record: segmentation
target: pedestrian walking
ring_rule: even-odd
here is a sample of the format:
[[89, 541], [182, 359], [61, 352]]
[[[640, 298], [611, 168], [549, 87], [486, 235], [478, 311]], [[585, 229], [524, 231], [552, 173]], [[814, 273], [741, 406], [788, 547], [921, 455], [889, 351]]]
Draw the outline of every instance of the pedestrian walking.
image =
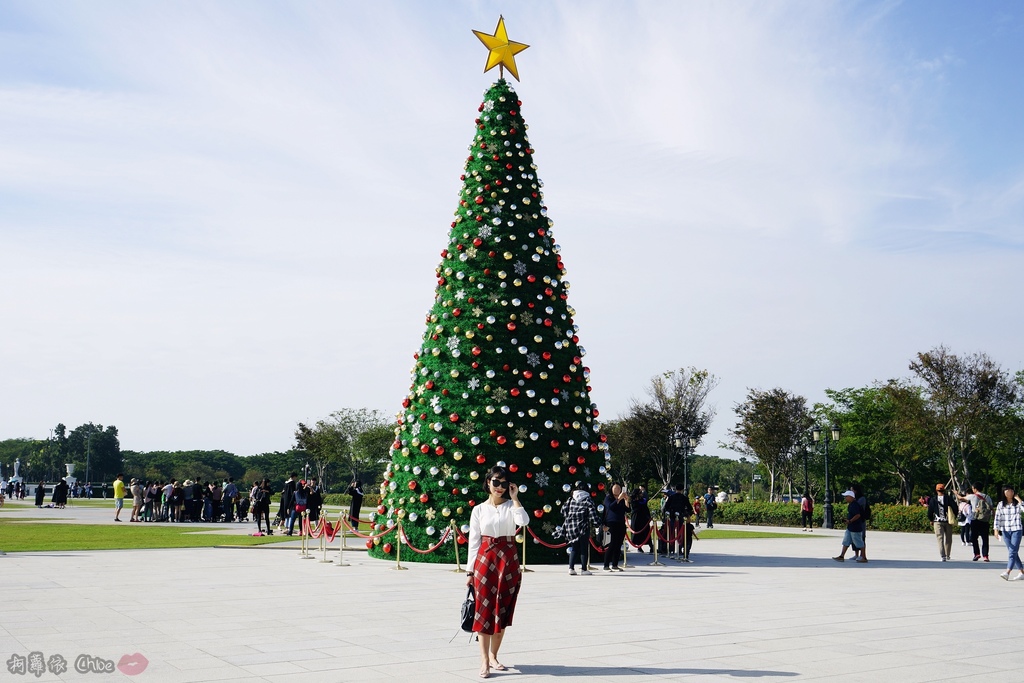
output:
[[973, 561], [983, 560], [989, 563], [989, 534], [994, 509], [994, 505], [991, 498], [984, 492], [979, 484], [973, 484], [972, 493], [962, 499], [959, 495], [957, 499], [966, 500], [970, 503], [972, 511], [971, 534], [971, 542], [974, 555]]
[[[1011, 485], [1005, 485], [999, 503], [995, 510], [995, 520], [994, 525], [996, 537], [1002, 539], [1007, 548], [1008, 555], [1007, 568], [1000, 576], [1005, 580], [1024, 580], [1024, 566], [1019, 555], [1022, 536], [1022, 514], [1024, 507], [1021, 500]], [[1014, 568], [1019, 570], [1018, 575], [1011, 577], [1010, 575]]]
[[805, 491], [801, 500], [801, 512], [802, 530], [804, 531], [813, 532], [813, 500], [812, 495]]
[[[863, 546], [863, 538], [864, 522], [861, 508], [856, 499], [856, 493], [852, 490], [847, 490], [842, 494], [848, 506], [847, 515], [847, 524], [842, 543], [842, 547], [840, 555], [832, 558], [838, 562], [844, 562], [847, 550], [852, 547], [856, 554]], [[865, 563], [866, 559], [858, 558], [857, 562]]]
[[706, 492], [703, 497], [705, 514], [706, 514], [706, 527], [710, 529], [714, 527], [714, 513], [717, 508], [718, 504], [712, 487], [708, 487]]
[[955, 496], [946, 493], [944, 484], [940, 483], [935, 485], [935, 495], [928, 500], [927, 511], [929, 519], [932, 523], [940, 552], [941, 561], [946, 562], [951, 558], [952, 536], [952, 530], [958, 513], [956, 500]]

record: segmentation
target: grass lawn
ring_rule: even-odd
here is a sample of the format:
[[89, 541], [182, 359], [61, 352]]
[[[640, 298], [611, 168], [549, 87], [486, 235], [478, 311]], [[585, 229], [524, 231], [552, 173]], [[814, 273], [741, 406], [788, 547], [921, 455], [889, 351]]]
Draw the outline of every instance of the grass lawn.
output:
[[135, 525], [130, 524], [118, 525], [63, 524], [10, 521], [0, 521], [0, 550], [8, 552], [57, 551], [84, 550], [207, 547], [221, 545], [255, 545], [296, 540], [296, 537], [232, 535], [196, 533], [194, 528], [173, 526]]
[[814, 537], [807, 534], [778, 533], [762, 531], [727, 530], [709, 529], [703, 529], [699, 531], [699, 540], [712, 539], [743, 538], [743, 539], [758, 538], [803, 538]]

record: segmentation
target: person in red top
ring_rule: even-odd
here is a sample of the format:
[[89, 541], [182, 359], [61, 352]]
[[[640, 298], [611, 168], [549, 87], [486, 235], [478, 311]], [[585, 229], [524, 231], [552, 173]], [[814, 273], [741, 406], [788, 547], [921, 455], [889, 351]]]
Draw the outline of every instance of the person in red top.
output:
[[813, 516], [813, 498], [808, 492], [804, 492], [801, 503], [801, 515], [803, 530], [813, 532], [812, 514]]

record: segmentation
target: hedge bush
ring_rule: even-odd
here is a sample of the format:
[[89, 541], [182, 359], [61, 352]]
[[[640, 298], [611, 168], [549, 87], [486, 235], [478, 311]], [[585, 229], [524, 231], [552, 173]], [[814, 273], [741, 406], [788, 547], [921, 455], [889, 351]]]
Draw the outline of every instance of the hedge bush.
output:
[[[792, 503], [755, 502], [729, 502], [720, 504], [714, 513], [715, 521], [728, 524], [797, 527], [801, 526], [800, 505]], [[871, 504], [872, 518], [868, 524], [868, 528], [883, 531], [914, 532], [932, 532], [932, 526], [927, 516], [926, 507], [880, 504]], [[841, 501], [833, 504], [834, 527], [843, 528], [846, 512], [845, 503]], [[823, 504], [819, 502], [815, 506], [812, 516], [815, 527], [822, 526], [824, 518]]]
[[[325, 505], [348, 507], [351, 503], [351, 496], [347, 494], [327, 494], [323, 496]], [[362, 506], [375, 508], [379, 505], [380, 495], [376, 493], [371, 494], [364, 494]]]
[[[323, 498], [324, 505], [348, 507], [351, 503], [351, 496], [347, 494], [325, 494]], [[375, 508], [379, 505], [380, 495], [376, 493], [372, 494], [365, 494], [362, 502], [362, 506]], [[272, 497], [272, 505], [277, 505], [280, 501], [280, 494], [274, 494]]]

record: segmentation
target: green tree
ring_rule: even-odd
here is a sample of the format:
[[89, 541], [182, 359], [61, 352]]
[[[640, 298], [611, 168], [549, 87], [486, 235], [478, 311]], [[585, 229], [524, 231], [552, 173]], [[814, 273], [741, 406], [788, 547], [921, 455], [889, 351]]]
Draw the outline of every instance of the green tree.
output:
[[776, 481], [781, 477], [791, 480], [798, 453], [801, 458], [807, 432], [812, 422], [804, 397], [792, 394], [780, 388], [767, 390], [749, 389], [746, 400], [736, 405], [735, 410], [738, 420], [734, 428], [730, 430], [730, 441], [723, 445], [742, 454], [755, 457], [767, 470], [769, 477], [769, 498], [776, 501]]
[[986, 450], [995, 450], [1007, 420], [1019, 403], [1018, 386], [1002, 368], [984, 353], [980, 353], [958, 356], [942, 345], [930, 351], [917, 354], [917, 360], [910, 362], [910, 369], [923, 384], [924, 392], [932, 417], [932, 427], [941, 442], [950, 480], [956, 489], [963, 489], [963, 483], [972, 481], [972, 468], [976, 461], [985, 459]]
[[[646, 460], [663, 486], [671, 486], [682, 473], [685, 460], [689, 454], [689, 438], [693, 438], [699, 443], [707, 433], [715, 413], [714, 408], [708, 405], [708, 397], [718, 383], [718, 379], [708, 371], [690, 367], [663, 373], [652, 378], [648, 384], [646, 401], [633, 400], [627, 415], [619, 420], [617, 434], [621, 444], [635, 460]], [[684, 448], [676, 448], [675, 439], [684, 440]]]
[[883, 487], [894, 489], [893, 498], [906, 505], [916, 501], [914, 494], [915, 485], [923, 473], [931, 469], [941, 448], [931, 427], [931, 418], [921, 388], [901, 381], [892, 380], [886, 383], [868, 387], [825, 391], [833, 404], [815, 407], [823, 424], [842, 424], [842, 439], [834, 445], [837, 476], [841, 482], [845, 476], [849, 481], [861, 480], [870, 491], [873, 479], [882, 478], [881, 487], [876, 483], [873, 488], [876, 492]]
[[[310, 454], [320, 482], [326, 487], [333, 472], [340, 472], [342, 477], [350, 475], [353, 479], [360, 478], [363, 472], [377, 469], [387, 458], [394, 435], [394, 426], [389, 423], [380, 411], [361, 408], [335, 411], [311, 427], [299, 422], [295, 432], [296, 448]], [[387, 439], [381, 437], [387, 431]]]
[[[502, 78], [487, 91], [479, 109], [456, 214], [437, 271], [437, 287], [401, 414], [385, 475], [383, 513], [376, 523], [385, 526], [402, 519], [411, 542], [419, 548], [435, 543], [452, 519], [466, 526], [473, 505], [483, 500], [480, 477], [498, 463], [506, 463], [523, 490], [521, 501], [534, 517], [533, 531], [549, 539], [559, 517], [549, 518], [574, 480], [592, 478], [605, 471], [604, 442], [588, 384], [589, 369], [584, 365], [559, 247], [554, 241], [517, 95]], [[454, 553], [448, 544], [429, 556], [412, 556], [427, 561], [453, 561]], [[563, 556], [535, 545], [530, 558], [561, 561]], [[382, 545], [370, 552], [383, 557]]]
[[658, 477], [653, 465], [653, 459], [649, 457], [647, 450], [647, 439], [639, 430], [633, 429], [623, 418], [606, 422], [604, 428], [611, 457], [610, 466], [616, 477], [631, 487], [639, 483], [647, 484]]

